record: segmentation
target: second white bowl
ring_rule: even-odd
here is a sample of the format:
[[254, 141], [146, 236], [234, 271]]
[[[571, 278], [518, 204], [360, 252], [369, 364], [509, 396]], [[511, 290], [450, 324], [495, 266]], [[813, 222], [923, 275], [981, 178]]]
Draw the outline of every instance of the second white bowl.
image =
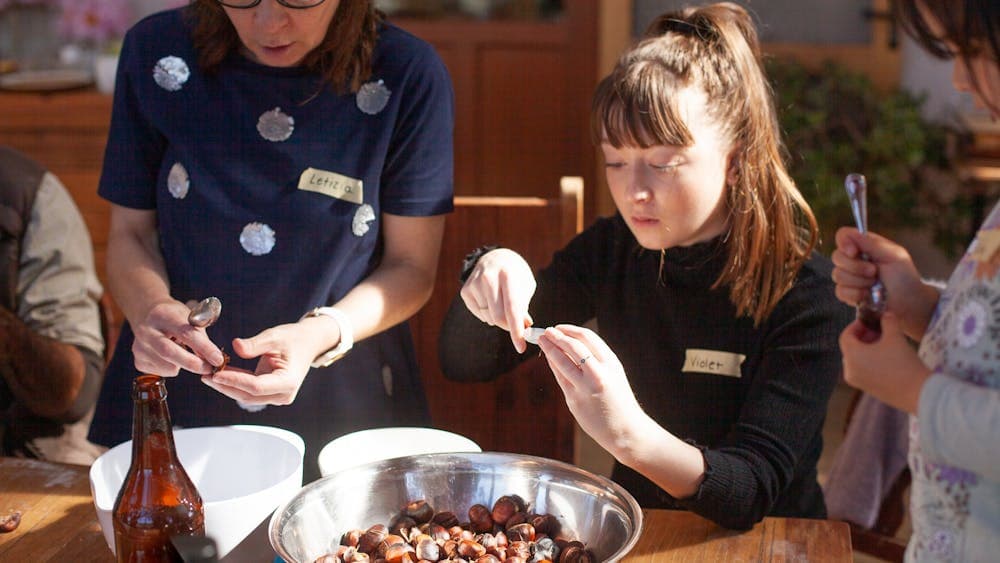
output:
[[447, 431], [422, 427], [390, 427], [364, 430], [348, 434], [332, 440], [323, 447], [318, 457], [318, 462], [322, 476], [327, 476], [344, 469], [372, 462], [419, 454], [462, 452], [482, 452], [481, 447], [469, 438]]

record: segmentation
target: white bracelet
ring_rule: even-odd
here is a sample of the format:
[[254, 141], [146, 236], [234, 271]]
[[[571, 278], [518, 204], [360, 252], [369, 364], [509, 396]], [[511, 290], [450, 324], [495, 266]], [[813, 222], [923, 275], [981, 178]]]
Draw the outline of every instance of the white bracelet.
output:
[[326, 316], [331, 318], [338, 324], [340, 331], [340, 340], [337, 345], [319, 356], [311, 363], [311, 367], [318, 368], [327, 367], [345, 355], [353, 346], [353, 330], [350, 320], [344, 312], [334, 307], [318, 307], [304, 314], [300, 319], [301, 320], [312, 317], [321, 316]]

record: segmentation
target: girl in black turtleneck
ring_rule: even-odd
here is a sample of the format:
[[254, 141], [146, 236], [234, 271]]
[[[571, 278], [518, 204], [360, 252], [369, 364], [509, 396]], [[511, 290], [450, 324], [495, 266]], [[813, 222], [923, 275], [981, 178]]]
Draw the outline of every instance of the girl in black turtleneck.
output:
[[[617, 460], [612, 477], [647, 507], [688, 508], [729, 528], [748, 528], [767, 515], [823, 518], [826, 513], [815, 467], [822, 448], [821, 432], [828, 399], [841, 371], [838, 334], [852, 319], [852, 310], [834, 299], [830, 262], [814, 252], [818, 229], [812, 212], [784, 169], [774, 108], [761, 66], [756, 32], [746, 11], [733, 4], [718, 4], [662, 15], [596, 89], [591, 130], [605, 157], [607, 181], [619, 213], [600, 220], [578, 236], [535, 278], [526, 262], [513, 250], [501, 248], [482, 253], [466, 268], [461, 297], [466, 307], [453, 307], [444, 324], [440, 352], [445, 375], [455, 380], [478, 380], [504, 372], [526, 356], [526, 326], [548, 327], [538, 341], [579, 425]], [[578, 325], [596, 317], [600, 335]], [[468, 349], [498, 351], [467, 355]]]

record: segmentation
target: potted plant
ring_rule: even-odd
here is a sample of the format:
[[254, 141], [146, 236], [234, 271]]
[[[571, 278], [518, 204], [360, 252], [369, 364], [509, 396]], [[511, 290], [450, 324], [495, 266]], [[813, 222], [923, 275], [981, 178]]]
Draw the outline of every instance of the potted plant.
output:
[[845, 175], [852, 172], [864, 173], [868, 181], [868, 212], [871, 230], [888, 233], [909, 229], [925, 229], [930, 231], [935, 244], [949, 256], [954, 256], [967, 243], [971, 214], [968, 198], [958, 194], [959, 179], [950, 164], [947, 147], [948, 131], [944, 126], [926, 121], [921, 113], [923, 98], [904, 91], [878, 92], [867, 77], [837, 64], [827, 63], [817, 70], [810, 70], [795, 62], [781, 59], [771, 59], [766, 63], [775, 93], [779, 119], [788, 149], [789, 171], [814, 211], [821, 229], [821, 251], [830, 252], [834, 233], [839, 226], [854, 225], [844, 186]]

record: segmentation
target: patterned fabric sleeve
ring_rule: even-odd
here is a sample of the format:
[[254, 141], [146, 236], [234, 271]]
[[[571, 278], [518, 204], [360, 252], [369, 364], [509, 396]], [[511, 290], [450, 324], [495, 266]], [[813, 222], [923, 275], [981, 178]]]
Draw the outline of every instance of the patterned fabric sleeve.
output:
[[966, 469], [995, 481], [1000, 481], [1000, 463], [997, 463], [1000, 447], [1000, 390], [981, 387], [964, 382], [958, 379], [941, 375], [934, 375], [926, 382], [921, 394], [919, 404], [920, 446], [923, 454], [929, 461], [945, 463]]

